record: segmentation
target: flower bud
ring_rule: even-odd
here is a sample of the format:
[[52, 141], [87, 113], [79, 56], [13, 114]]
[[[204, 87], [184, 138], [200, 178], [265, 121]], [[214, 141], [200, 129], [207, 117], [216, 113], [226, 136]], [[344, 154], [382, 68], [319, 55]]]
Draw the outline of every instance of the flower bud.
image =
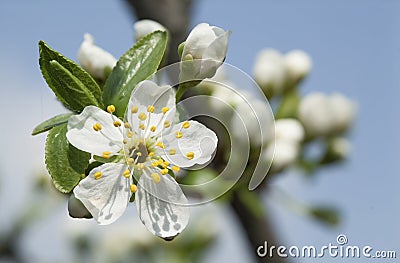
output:
[[184, 63], [193, 63], [190, 67], [186, 66], [183, 66], [184, 69], [182, 73], [181, 80], [185, 81], [188, 80], [211, 78], [216, 72], [216, 71], [225, 59], [228, 47], [228, 39], [231, 31], [225, 31], [221, 28], [204, 23], [201, 23], [194, 28], [190, 33], [184, 45], [181, 58]]
[[253, 70], [253, 74], [256, 81], [267, 95], [269, 97], [276, 94], [280, 94], [283, 92], [286, 72], [284, 61], [281, 53], [273, 49], [265, 49], [260, 52], [257, 55]]
[[267, 149], [263, 158], [267, 161], [272, 161], [271, 170], [273, 172], [278, 172], [294, 164], [298, 158], [300, 146], [299, 144], [286, 140], [282, 139], [278, 139], [274, 142], [270, 143]]
[[78, 52], [78, 60], [82, 67], [91, 75], [97, 79], [101, 80], [105, 80], [107, 75], [107, 71], [109, 71], [115, 66], [117, 61], [111, 54], [99, 47], [94, 44], [94, 38], [89, 34], [84, 34], [84, 40], [81, 45]]
[[318, 92], [314, 92], [304, 97], [301, 101], [299, 107], [299, 117], [305, 128], [308, 137], [323, 136], [342, 133], [348, 130], [354, 119], [356, 111], [356, 104], [342, 95], [338, 94], [335, 94], [328, 96]]
[[312, 67], [312, 61], [308, 54], [306, 52], [299, 50], [292, 50], [285, 55], [284, 59], [284, 63], [285, 63], [288, 76], [292, 81], [296, 82], [308, 75]]
[[135, 40], [137, 41], [147, 35], [153, 32], [158, 30], [163, 31], [167, 31], [167, 30], [164, 26], [157, 22], [152, 20], [146, 19], [142, 20], [140, 20], [135, 23], [134, 24], [135, 36]]
[[294, 143], [299, 143], [304, 139], [304, 135], [305, 135], [304, 129], [301, 123], [295, 119], [291, 119], [287, 118], [289, 119], [280, 119], [276, 120], [275, 125], [275, 139], [278, 140], [283, 140], [288, 141]]

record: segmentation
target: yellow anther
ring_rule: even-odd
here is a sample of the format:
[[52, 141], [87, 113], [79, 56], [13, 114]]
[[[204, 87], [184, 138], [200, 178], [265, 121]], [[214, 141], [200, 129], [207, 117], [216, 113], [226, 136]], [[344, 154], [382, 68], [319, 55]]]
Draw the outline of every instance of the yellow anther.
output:
[[112, 154], [108, 151], [106, 151], [102, 153], [102, 157], [107, 159], [110, 158], [110, 154]]
[[128, 158], [127, 161], [128, 166], [129, 165], [133, 163], [134, 161], [134, 159], [132, 158]]
[[151, 157], [154, 156], [154, 152], [149, 152], [148, 155], [149, 156]]
[[133, 194], [134, 193], [137, 191], [137, 186], [133, 184], [131, 185], [130, 186], [130, 190]]
[[124, 125], [124, 127], [128, 129], [129, 128], [132, 126], [127, 122], [125, 122]]
[[157, 159], [159, 160], [157, 161], [159, 165], [163, 164], [164, 160], [163, 162], [163, 159], [159, 158], [161, 159]]
[[163, 164], [167, 166], [169, 165], [169, 162], [168, 161], [164, 161]]
[[168, 120], [167, 119], [164, 123], [164, 128], [169, 128], [171, 125], [170, 121]]
[[194, 158], [194, 152], [188, 152], [186, 155], [187, 159], [191, 160], [192, 159]]
[[137, 163], [137, 167], [140, 169], [144, 169], [144, 167], [145, 167], [143, 163], [139, 163], [138, 165]]
[[136, 155], [138, 156], [142, 156], [142, 153], [141, 152], [137, 152]]
[[163, 107], [161, 110], [163, 113], [164, 114], [168, 112], [169, 110], [169, 108], [167, 107]]
[[119, 121], [114, 121], [114, 123], [113, 123], [115, 127], [120, 127], [121, 126], [121, 122]]
[[150, 130], [151, 132], [155, 132], [156, 130], [156, 126], [151, 126]]
[[162, 175], [164, 175], [168, 174], [168, 170], [169, 169], [165, 168], [160, 171]]
[[127, 140], [125, 139], [123, 139], [123, 144], [127, 144]]
[[176, 149], [172, 148], [169, 150], [169, 154], [171, 155], [175, 155], [176, 153]]
[[147, 111], [150, 113], [154, 113], [155, 108], [153, 107], [155, 106], [150, 105], [147, 107]]
[[131, 109], [131, 113], [134, 114], [138, 112], [138, 107], [137, 106], [133, 106]]
[[176, 166], [172, 166], [171, 169], [174, 171], [179, 172], [180, 171], [180, 167]]
[[153, 180], [155, 183], [159, 183], [161, 179], [158, 173], [152, 173], [151, 176]]
[[116, 110], [114, 105], [109, 105], [108, 107], [107, 105], [107, 111], [110, 113], [116, 112], [114, 111]]
[[93, 125], [93, 129], [96, 131], [100, 131], [102, 128], [101, 124], [100, 123], [96, 123]]
[[127, 134], [128, 139], [129, 138], [132, 138], [133, 134], [132, 130], [131, 132], [130, 130]]
[[100, 172], [95, 172], [93, 176], [94, 176], [95, 180], [98, 180], [102, 177], [102, 173]]
[[160, 142], [157, 142], [156, 146], [161, 147], [159, 148], [165, 149], [166, 147], [163, 143], [159, 141]]
[[125, 178], [129, 178], [131, 175], [129, 170], [125, 170], [123, 173], [123, 175]]
[[139, 119], [143, 121], [147, 119], [147, 115], [145, 113], [141, 112], [140, 114], [139, 112], [138, 119]]
[[142, 122], [139, 126], [139, 127], [141, 130], [145, 130], [146, 127]]
[[178, 139], [183, 137], [183, 133], [178, 131], [179, 132], [175, 132], [176, 136], [177, 139], [178, 137]]
[[152, 162], [152, 166], [155, 167], [156, 167], [160, 164], [156, 161], [154, 162]]
[[190, 127], [190, 122], [189, 121], [185, 121], [182, 125], [183, 128], [186, 129]]

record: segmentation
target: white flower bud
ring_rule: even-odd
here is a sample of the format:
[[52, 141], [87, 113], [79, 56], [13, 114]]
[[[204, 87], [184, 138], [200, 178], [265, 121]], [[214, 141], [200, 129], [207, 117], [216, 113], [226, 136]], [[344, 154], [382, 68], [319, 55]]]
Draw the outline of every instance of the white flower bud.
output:
[[334, 124], [334, 128], [335, 132], [342, 132], [347, 130], [354, 120], [356, 113], [356, 104], [341, 94], [336, 93], [331, 95], [329, 99], [332, 113], [332, 120]]
[[299, 107], [299, 118], [303, 124], [308, 136], [321, 136], [345, 132], [349, 127], [353, 121], [355, 116], [356, 108], [355, 104], [344, 96], [339, 94], [335, 94], [328, 96], [318, 92], [314, 92], [304, 97], [301, 101]]
[[274, 160], [272, 161], [271, 170], [273, 172], [277, 172], [282, 170], [294, 164], [298, 158], [299, 152], [300, 147], [298, 143], [296, 143], [286, 140], [280, 139], [275, 140], [275, 146], [273, 141], [268, 147], [263, 158], [264, 160], [269, 161]]
[[275, 123], [275, 139], [278, 140], [283, 140], [295, 143], [299, 143], [304, 139], [304, 135], [305, 135], [304, 129], [301, 123], [295, 119], [277, 119]]
[[135, 40], [137, 41], [147, 35], [153, 32], [158, 30], [163, 31], [167, 31], [167, 30], [164, 26], [157, 22], [152, 20], [146, 19], [142, 20], [140, 20], [134, 23], [135, 36]]
[[94, 38], [89, 34], [84, 34], [84, 40], [81, 45], [78, 52], [78, 60], [81, 65], [89, 74], [98, 79], [103, 80], [105, 79], [105, 74], [107, 69], [111, 69], [115, 66], [117, 61], [111, 54], [99, 47], [94, 44]]
[[[186, 70], [183, 74], [183, 80], [188, 80], [210, 78], [216, 73], [216, 71], [225, 59], [228, 47], [228, 39], [231, 31], [225, 31], [221, 28], [204, 23], [201, 23], [194, 28], [190, 33], [184, 45], [181, 61], [190, 61], [186, 63], [194, 63], [190, 71]], [[191, 60], [202, 60], [200, 61], [195, 61], [191, 62]]]
[[284, 61], [281, 53], [273, 49], [265, 49], [260, 52], [257, 55], [253, 70], [253, 73], [255, 80], [266, 93], [271, 94], [279, 94], [283, 92], [284, 84], [285, 80], [286, 72]]
[[312, 61], [309, 55], [303, 51], [299, 50], [292, 50], [285, 55], [284, 60], [289, 78], [292, 80], [297, 81], [308, 75], [312, 67]]

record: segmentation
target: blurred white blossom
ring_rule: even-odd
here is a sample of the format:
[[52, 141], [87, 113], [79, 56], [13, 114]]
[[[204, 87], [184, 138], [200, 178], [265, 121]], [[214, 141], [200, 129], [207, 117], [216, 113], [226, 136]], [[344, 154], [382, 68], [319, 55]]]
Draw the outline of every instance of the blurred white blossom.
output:
[[264, 159], [268, 161], [273, 160], [271, 168], [272, 172], [277, 172], [282, 170], [287, 167], [294, 164], [298, 157], [301, 146], [301, 143], [304, 138], [304, 130], [302, 125], [297, 120], [293, 119], [280, 119], [275, 121], [275, 141], [271, 141], [268, 146], [267, 150], [265, 153]]
[[336, 93], [331, 95], [326, 95], [319, 92], [314, 92], [304, 97], [301, 101], [299, 107], [299, 118], [303, 124], [307, 133], [307, 135], [311, 137], [328, 135], [345, 132], [353, 122], [356, 112], [356, 104], [352, 101], [344, 96]]
[[284, 60], [288, 76], [289, 79], [293, 81], [297, 81], [303, 78], [308, 75], [312, 68], [312, 61], [309, 55], [305, 52], [301, 50], [292, 50], [285, 55]]
[[105, 79], [107, 70], [111, 70], [116, 64], [117, 60], [109, 53], [103, 49], [99, 47], [94, 44], [94, 38], [90, 34], [86, 33], [84, 36], [84, 40], [81, 45], [78, 51], [78, 60], [81, 65], [89, 74], [98, 79], [103, 80]]
[[143, 19], [145, 20], [140, 20], [135, 23], [134, 24], [135, 36], [135, 40], [137, 41], [147, 35], [153, 32], [158, 30], [163, 31], [167, 31], [167, 30], [164, 26], [157, 22], [149, 19]]
[[286, 71], [283, 56], [279, 51], [272, 49], [267, 48], [259, 52], [257, 55], [253, 70], [253, 74], [256, 81], [264, 91], [268, 94], [279, 94], [283, 91], [286, 74]]

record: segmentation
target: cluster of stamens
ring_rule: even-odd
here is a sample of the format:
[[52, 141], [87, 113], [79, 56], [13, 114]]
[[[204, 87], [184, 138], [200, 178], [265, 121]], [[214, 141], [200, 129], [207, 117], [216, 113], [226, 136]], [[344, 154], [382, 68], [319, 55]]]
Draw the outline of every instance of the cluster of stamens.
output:
[[[131, 124], [135, 115], [137, 119], [139, 130], [134, 133], [129, 122], [122, 122], [114, 115], [115, 109], [115, 105], [108, 105], [107, 110], [111, 116], [114, 127], [119, 129], [124, 136], [121, 152], [112, 155], [122, 156], [122, 161], [129, 167], [121, 174], [126, 178], [130, 178], [135, 170], [140, 171], [151, 166], [158, 169], [151, 169], [154, 171], [150, 175], [152, 179], [155, 183], [160, 183], [161, 176], [180, 171], [180, 166], [171, 165], [168, 161], [162, 159], [157, 153], [157, 148], [164, 150], [170, 155], [175, 155], [177, 151], [175, 148], [169, 148], [161, 141], [153, 135], [156, 131], [157, 127], [163, 127], [166, 129], [171, 127], [171, 121], [166, 119], [166, 114], [170, 109], [164, 106], [161, 110], [163, 115], [158, 124], [150, 126], [151, 114], [155, 112], [155, 108], [152, 104], [147, 107], [147, 113], [143, 112], [139, 112], [139, 107], [133, 105], [130, 110], [131, 116]], [[183, 122], [181, 131], [175, 132], [175, 136], [178, 140], [184, 136], [183, 130], [190, 128], [190, 121]], [[102, 132], [102, 125], [96, 122], [93, 126], [93, 130], [97, 132]], [[111, 157], [111, 152], [105, 150], [101, 156], [107, 159]], [[187, 152], [185, 155], [188, 160], [194, 159], [194, 152]], [[97, 172], [92, 176], [97, 180], [103, 177], [101, 172]], [[133, 193], [137, 191], [137, 186], [131, 183], [130, 190]], [[148, 163], [147, 167], [144, 163]], [[159, 172], [154, 172], [156, 170]]]

